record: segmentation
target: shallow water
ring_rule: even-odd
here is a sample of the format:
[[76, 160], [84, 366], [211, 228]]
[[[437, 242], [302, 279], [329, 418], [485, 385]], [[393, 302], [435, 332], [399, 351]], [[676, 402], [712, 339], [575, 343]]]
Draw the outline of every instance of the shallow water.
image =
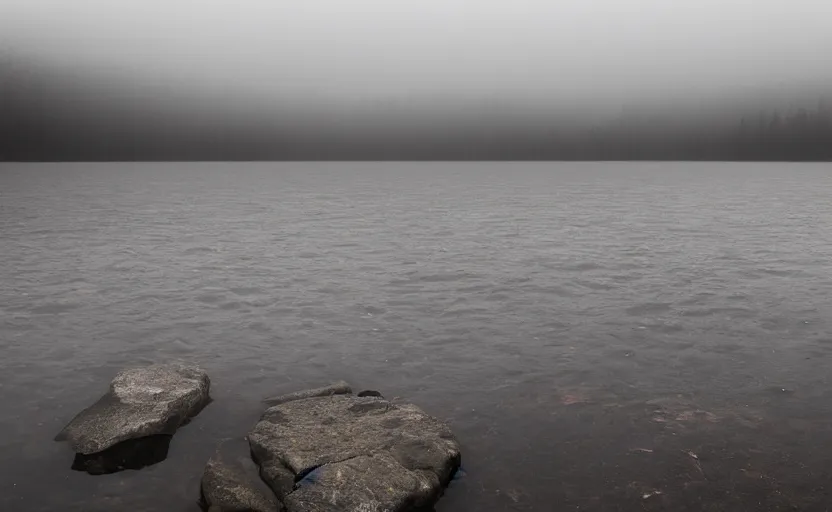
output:
[[[564, 510], [825, 510], [832, 505], [832, 403], [828, 377], [832, 341], [832, 168], [826, 164], [539, 163], [165, 164], [0, 164], [0, 511], [195, 511], [201, 471], [219, 439], [245, 436], [263, 410], [262, 397], [343, 380], [413, 402], [452, 425], [463, 447], [464, 474], [452, 483], [437, 511]], [[71, 470], [73, 453], [51, 439], [78, 411], [97, 400], [120, 367], [174, 359], [199, 363], [210, 372], [214, 402], [172, 439], [167, 460], [141, 470], [94, 476]]]

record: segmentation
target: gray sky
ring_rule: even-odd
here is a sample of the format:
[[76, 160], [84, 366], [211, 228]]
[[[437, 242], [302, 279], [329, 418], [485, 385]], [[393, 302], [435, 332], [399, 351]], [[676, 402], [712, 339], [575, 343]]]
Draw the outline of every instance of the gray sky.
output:
[[7, 47], [27, 55], [46, 57], [98, 72], [138, 76], [143, 80], [267, 95], [320, 95], [353, 98], [445, 94], [456, 96], [546, 97], [568, 101], [594, 95], [619, 98], [694, 90], [704, 92], [761, 85], [818, 80], [826, 71], [832, 46], [832, 0], [129, 0], [1, 0], [0, 9], [0, 40]]

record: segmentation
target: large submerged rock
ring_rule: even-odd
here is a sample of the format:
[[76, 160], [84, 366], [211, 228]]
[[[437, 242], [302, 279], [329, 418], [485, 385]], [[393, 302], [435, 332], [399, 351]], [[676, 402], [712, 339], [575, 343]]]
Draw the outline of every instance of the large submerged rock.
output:
[[249, 437], [252, 455], [260, 467], [260, 474], [289, 512], [334, 512], [338, 511], [397, 512], [421, 510], [429, 507], [438, 500], [459, 466], [461, 457], [458, 444], [448, 426], [413, 405], [394, 404], [378, 396], [356, 396], [349, 394], [333, 394], [329, 396], [304, 398], [284, 402], [267, 409]]
[[160, 435], [172, 436], [180, 426], [197, 414], [210, 400], [209, 394], [210, 382], [208, 375], [198, 367], [179, 364], [161, 364], [125, 370], [115, 377], [110, 386], [109, 392], [94, 404], [77, 415], [55, 438], [59, 441], [67, 441], [78, 454], [85, 455], [96, 454], [124, 442]]

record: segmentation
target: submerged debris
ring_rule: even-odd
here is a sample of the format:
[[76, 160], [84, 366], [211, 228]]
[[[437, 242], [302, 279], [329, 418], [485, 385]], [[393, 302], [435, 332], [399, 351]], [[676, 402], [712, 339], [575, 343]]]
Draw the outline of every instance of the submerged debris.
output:
[[687, 455], [687, 456], [691, 458], [698, 471], [704, 476], [704, 472], [702, 468], [699, 460], [699, 456], [692, 451], [688, 450], [683, 450], [681, 451]]
[[662, 491], [656, 490], [650, 492], [642, 494], [642, 499], [648, 499], [652, 497], [662, 495]]
[[345, 381], [340, 381], [328, 386], [301, 391], [268, 398], [263, 401], [268, 405], [273, 406], [292, 401], [309, 398], [347, 394], [352, 394], [352, 389]]

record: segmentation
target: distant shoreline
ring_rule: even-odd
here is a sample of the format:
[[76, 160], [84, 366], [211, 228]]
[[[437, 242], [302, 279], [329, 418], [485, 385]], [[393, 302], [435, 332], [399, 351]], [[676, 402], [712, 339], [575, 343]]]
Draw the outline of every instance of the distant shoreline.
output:
[[341, 162], [358, 163], [524, 163], [654, 163], [670, 162], [691, 163], [831, 163], [832, 159], [814, 160], [754, 160], [702, 159], [635, 159], [631, 160], [623, 159], [318, 159], [296, 160], [264, 159], [218, 159], [214, 160], [168, 159], [155, 159], [115, 160], [103, 159], [29, 160], [0, 160], [0, 164], [42, 164], [77, 163], [222, 163], [230, 162], [239, 163], [337, 163]]

